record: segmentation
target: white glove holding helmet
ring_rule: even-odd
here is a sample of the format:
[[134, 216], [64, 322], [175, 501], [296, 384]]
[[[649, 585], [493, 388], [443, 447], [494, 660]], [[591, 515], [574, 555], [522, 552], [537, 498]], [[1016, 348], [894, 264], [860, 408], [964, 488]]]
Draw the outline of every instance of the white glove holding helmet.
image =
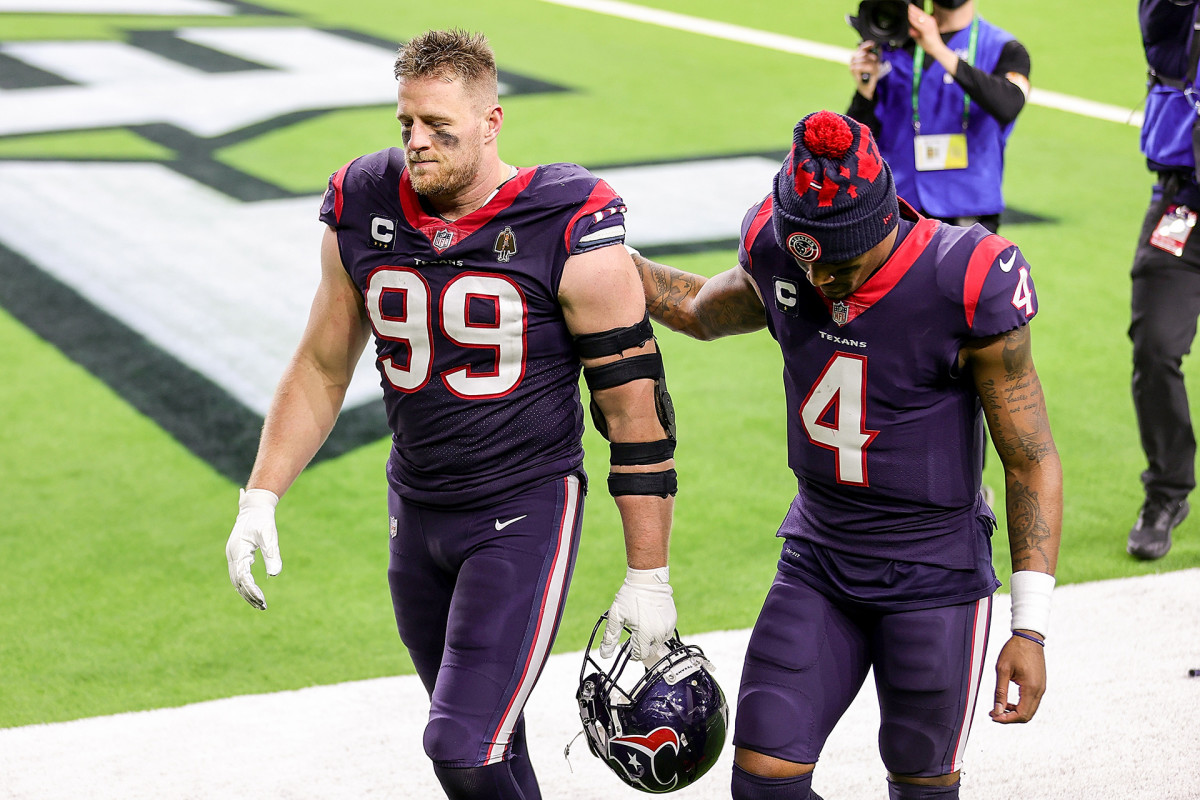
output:
[[675, 633], [677, 614], [673, 599], [673, 591], [669, 583], [669, 566], [655, 569], [643, 570], [628, 568], [626, 579], [618, 591], [610, 609], [599, 653], [602, 658], [610, 658], [616, 650], [623, 626], [631, 631], [631, 658], [652, 664], [660, 657], [663, 643]]
[[271, 576], [278, 575], [282, 568], [275, 517], [275, 509], [280, 497], [268, 490], [260, 489], [242, 490], [239, 495], [239, 511], [227, 543], [226, 552], [231, 583], [246, 601], [259, 610], [266, 610], [265, 596], [254, 580], [251, 571], [255, 550], [261, 550], [267, 574]]

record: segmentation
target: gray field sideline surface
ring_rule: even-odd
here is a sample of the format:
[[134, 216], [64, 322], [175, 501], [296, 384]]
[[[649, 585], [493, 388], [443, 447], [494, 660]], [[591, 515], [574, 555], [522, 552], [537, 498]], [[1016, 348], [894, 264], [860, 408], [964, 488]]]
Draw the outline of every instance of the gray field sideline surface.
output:
[[[45, 800], [86, 797], [92, 800], [276, 798], [443, 798], [420, 746], [428, 701], [416, 677], [406, 676], [219, 700], [175, 708], [0, 730], [0, 797]], [[1068, 586], [1055, 591], [1052, 629], [1046, 651], [1050, 685], [1036, 720], [1024, 726], [1001, 726], [989, 721], [996, 653], [1008, 634], [1008, 595], [997, 595], [985, 678], [966, 757], [962, 797], [1079, 800], [1103, 797], [1163, 800], [1200, 798], [1200, 678], [1188, 678], [1188, 668], [1200, 668], [1200, 569]], [[582, 656], [570, 653], [553, 656], [527, 709], [531, 753], [547, 799], [602, 800], [645, 795], [626, 787], [589, 753], [582, 736], [574, 742], [568, 764], [562, 749], [580, 728], [573, 698]], [[813, 788], [827, 799], [886, 797], [884, 770], [876, 750], [877, 713], [870, 679], [834, 734], [815, 773]], [[683, 637], [704, 647], [729, 698], [732, 713], [747, 630]], [[673, 794], [682, 799], [728, 798], [732, 751], [728, 744], [720, 762], [696, 785]]]

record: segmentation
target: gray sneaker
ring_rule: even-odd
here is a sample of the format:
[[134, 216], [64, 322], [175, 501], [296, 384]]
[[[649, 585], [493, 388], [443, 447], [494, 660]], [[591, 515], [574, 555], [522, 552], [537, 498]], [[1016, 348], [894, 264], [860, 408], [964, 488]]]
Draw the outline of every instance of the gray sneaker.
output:
[[1129, 533], [1127, 545], [1127, 552], [1136, 558], [1143, 560], [1153, 560], [1165, 556], [1170, 549], [1172, 542], [1171, 533], [1188, 515], [1190, 507], [1186, 500], [1172, 502], [1155, 499], [1147, 499], [1139, 513], [1137, 521]]

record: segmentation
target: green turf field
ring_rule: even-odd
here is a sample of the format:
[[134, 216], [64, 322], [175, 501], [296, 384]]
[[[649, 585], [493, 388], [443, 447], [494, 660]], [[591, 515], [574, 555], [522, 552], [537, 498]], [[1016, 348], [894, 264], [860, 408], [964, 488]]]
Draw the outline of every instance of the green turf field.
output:
[[[0, 386], [0, 728], [412, 671], [395, 633], [387, 588], [382, 439], [309, 468], [279, 506], [283, 575], [264, 584], [271, 610], [254, 613], [228, 584], [223, 548], [236, 510], [237, 487], [94, 374], [29, 329], [12, 306], [0, 310], [0, 340], [7, 376]], [[430, 27], [457, 25], [486, 31], [502, 69], [569, 89], [506, 99], [501, 157], [520, 165], [563, 160], [596, 166], [786, 150], [795, 120], [818, 108], [845, 109], [853, 82], [842, 64], [533, 0], [428, 4], [262, 0], [259, 12], [227, 17], [0, 14], [4, 42], [124, 40], [133, 32], [198, 27], [312, 26], [400, 41]], [[1030, 104], [1022, 114], [1010, 144], [1005, 185], [1009, 206], [1043, 221], [1007, 224], [1001, 233], [1019, 244], [1033, 266], [1040, 302], [1034, 347], [1065, 472], [1065, 514], [1059, 581], [1068, 583], [1200, 566], [1200, 518], [1184, 522], [1169, 557], [1147, 566], [1125, 556], [1124, 539], [1140, 502], [1141, 459], [1129, 396], [1128, 269], [1150, 185], [1133, 127]], [[672, 548], [673, 581], [683, 633], [749, 626], [766, 590], [778, 551], [773, 535], [795, 487], [786, 465], [780, 358], [767, 333], [702, 344], [665, 331], [660, 334], [678, 414], [680, 486]], [[1143, 68], [1135, 11], [1124, 0], [1097, 0], [1081, 23], [1077, 5], [1015, 0], [980, 0], [981, 13], [1020, 37], [1032, 54], [1034, 87], [1134, 110], [1142, 102]], [[298, 118], [291, 124], [218, 141], [214, 161], [314, 200], [303, 212], [315, 227], [317, 202], [329, 174], [355, 155], [399, 143], [392, 107], [382, 104]], [[583, 545], [557, 649], [578, 650], [623, 577], [623, 553], [616, 512], [598, 480], [588, 507]], [[849, 48], [857, 39], [843, 19], [855, 2], [776, 0], [745, 4], [659, 0], [641, 5]], [[151, 162], [172, 158], [172, 146], [142, 130], [113, 127], [0, 137], [0, 162], [72, 160]], [[733, 250], [662, 258], [684, 269], [711, 274], [735, 264]], [[586, 441], [590, 475], [606, 474], [607, 449], [590, 429]], [[1006, 542], [996, 539], [998, 571], [1007, 579]], [[1002, 483], [993, 456], [986, 476], [998, 489]]]

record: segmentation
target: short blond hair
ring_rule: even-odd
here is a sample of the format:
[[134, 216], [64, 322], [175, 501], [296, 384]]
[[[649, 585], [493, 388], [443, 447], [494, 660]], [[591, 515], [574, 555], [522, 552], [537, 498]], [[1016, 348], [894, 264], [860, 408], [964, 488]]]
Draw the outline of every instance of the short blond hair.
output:
[[496, 103], [498, 94], [498, 75], [493, 51], [485, 35], [458, 29], [428, 31], [412, 39], [399, 49], [394, 65], [394, 76], [401, 81], [416, 79], [439, 78], [449, 81], [458, 79], [485, 103]]

